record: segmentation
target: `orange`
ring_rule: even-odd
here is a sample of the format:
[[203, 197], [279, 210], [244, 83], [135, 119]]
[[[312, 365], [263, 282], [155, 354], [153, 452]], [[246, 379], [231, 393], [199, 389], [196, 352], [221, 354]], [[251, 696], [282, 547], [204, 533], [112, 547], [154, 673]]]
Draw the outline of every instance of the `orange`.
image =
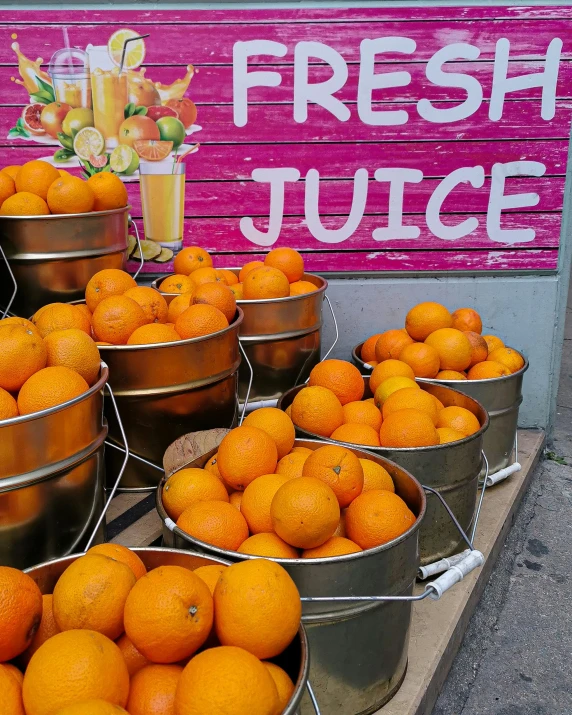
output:
[[395, 329], [386, 331], [380, 335], [375, 346], [375, 357], [378, 362], [382, 362], [389, 359], [399, 359], [401, 353], [404, 347], [412, 343], [412, 339], [407, 333], [402, 330]]
[[95, 196], [89, 184], [74, 176], [70, 176], [63, 178], [59, 178], [50, 185], [47, 195], [47, 202], [52, 214], [77, 214], [92, 212], [95, 202]]
[[232, 271], [228, 269], [217, 269], [216, 271], [218, 276], [224, 278], [225, 283], [230, 287], [238, 284], [238, 276]]
[[357, 444], [367, 446], [380, 447], [378, 432], [369, 425], [361, 424], [344, 423], [333, 432], [330, 438], [337, 441], [352, 444]]
[[44, 341], [47, 352], [47, 367], [58, 366], [63, 366], [74, 370], [83, 377], [89, 386], [93, 385], [99, 377], [101, 361], [98, 348], [92, 338], [80, 329], [67, 329], [53, 331], [47, 335]]
[[240, 511], [241, 507], [242, 498], [243, 492], [239, 491], [235, 491], [237, 492], [232, 492], [229, 496], [229, 503]]
[[188, 276], [180, 274], [175, 274], [164, 279], [159, 286], [159, 290], [162, 292], [172, 294], [181, 294], [192, 293], [195, 287], [196, 287], [194, 281]]
[[174, 324], [179, 316], [191, 305], [193, 297], [193, 291], [189, 291], [178, 295], [168, 304], [168, 321]]
[[471, 367], [479, 362], [486, 360], [489, 352], [487, 343], [481, 335], [475, 332], [468, 331], [464, 332], [471, 345], [472, 350], [471, 361], [469, 365]]
[[293, 580], [283, 567], [272, 561], [261, 559], [254, 559], [234, 564], [227, 568], [220, 577], [214, 591], [215, 623], [216, 633], [222, 645], [241, 647], [259, 658], [271, 658], [280, 654], [291, 642], [299, 629], [301, 618], [301, 602], [298, 590]]
[[53, 613], [53, 594], [42, 595], [42, 612], [40, 624], [32, 639], [28, 648], [24, 651], [20, 657], [20, 662], [26, 667], [32, 656], [43, 643], [60, 631], [60, 629], [55, 621]]
[[308, 456], [307, 454], [296, 452], [292, 452], [282, 458], [278, 463], [276, 470], [276, 474], [283, 475], [291, 479], [300, 477], [302, 476], [303, 466]]
[[452, 313], [453, 324], [452, 327], [458, 330], [465, 332], [470, 331], [480, 335], [482, 331], [482, 321], [479, 314], [474, 310], [470, 308], [459, 308]]
[[222, 549], [234, 551], [247, 539], [249, 534], [247, 524], [242, 513], [229, 503], [219, 500], [195, 502], [183, 512], [176, 522], [177, 526], [194, 538]]
[[369, 365], [372, 369], [380, 363], [376, 360], [373, 360], [369, 362]]
[[126, 189], [120, 178], [116, 175], [110, 172], [100, 172], [90, 177], [87, 182], [94, 194], [95, 198], [93, 209], [95, 211], [103, 211], [117, 209], [127, 206], [128, 202], [128, 197]]
[[165, 483], [162, 494], [163, 504], [169, 516], [176, 521], [187, 508], [198, 501], [223, 501], [228, 502], [228, 494], [221, 480], [214, 475], [203, 469], [193, 468], [186, 468], [174, 473]]
[[414, 380], [415, 374], [410, 365], [401, 360], [393, 359], [388, 359], [375, 366], [371, 374], [369, 382], [369, 389], [373, 395], [379, 385], [388, 378], [397, 376], [404, 377]]
[[382, 333], [378, 333], [369, 337], [362, 345], [360, 356], [363, 361], [367, 363], [371, 364], [371, 361], [376, 361], [375, 346]]
[[245, 264], [241, 269], [238, 276], [239, 282], [242, 284], [248, 273], [254, 269], [264, 267], [264, 263], [261, 261], [252, 261]]
[[221, 564], [210, 564], [212, 565], [203, 566], [193, 570], [193, 573], [201, 578], [207, 585], [212, 595], [219, 578], [222, 573], [228, 566]]
[[132, 677], [137, 672], [150, 663], [151, 662], [140, 653], [125, 633], [116, 642], [117, 646], [119, 647], [128, 670], [129, 676]]
[[361, 401], [356, 401], [344, 404], [343, 406], [344, 424], [360, 424], [367, 425], [378, 432], [381, 426], [382, 418], [380, 411], [372, 403]]
[[304, 387], [297, 393], [292, 403], [291, 417], [294, 424], [302, 429], [328, 438], [343, 422], [343, 408], [337, 396], [329, 389], [319, 386]]
[[27, 575], [16, 569], [5, 566], [0, 566], [0, 662], [8, 661], [19, 655], [29, 647], [35, 634], [41, 624], [43, 602], [41, 593], [35, 582]]
[[501, 363], [494, 361], [486, 361], [478, 363], [469, 369], [467, 376], [469, 380], [474, 380], [493, 379], [511, 374], [510, 369]]
[[338, 536], [333, 536], [321, 546], [311, 549], [307, 549], [302, 552], [302, 558], [310, 558], [308, 559], [334, 557], [354, 553], [361, 552], [362, 548], [352, 541], [344, 537]]
[[226, 282], [223, 277], [219, 275], [215, 269], [211, 267], [202, 267], [193, 272], [192, 276], [192, 280], [196, 287], [197, 286], [212, 283], [220, 282], [226, 285]]
[[14, 181], [6, 172], [0, 171], [0, 205], [8, 198], [16, 193]]
[[38, 332], [33, 322], [24, 318], [13, 316], [0, 320], [0, 328], [5, 327], [9, 325], [19, 325], [31, 329], [36, 332]]
[[140, 345], [159, 344], [179, 341], [181, 339], [177, 332], [171, 327], [166, 324], [153, 323], [144, 325], [134, 330], [127, 340], [127, 345]]
[[308, 294], [313, 292], [317, 290], [317, 287], [312, 283], [308, 281], [296, 281], [290, 284], [290, 296], [296, 296]]
[[177, 686], [184, 668], [177, 665], [153, 665], [146, 666], [135, 674], [131, 679], [130, 684], [129, 698], [126, 707], [130, 715], [174, 715], [175, 697]]
[[186, 568], [168, 565], [155, 568], [138, 580], [129, 593], [125, 606], [124, 616], [125, 632], [137, 649], [149, 660], [156, 663], [174, 663], [190, 656], [205, 642], [211, 630], [213, 622], [213, 601], [208, 587], [202, 579]]
[[346, 527], [349, 538], [363, 549], [369, 549], [386, 543], [402, 535], [415, 523], [416, 518], [405, 502], [398, 495], [386, 490], [371, 490], [363, 493], [349, 506], [346, 515]]
[[242, 491], [256, 478], [266, 474], [274, 473], [278, 462], [276, 442], [266, 432], [256, 427], [243, 425], [230, 431], [223, 439], [219, 447], [218, 456], [218, 468], [223, 479], [235, 489]]
[[166, 323], [168, 315], [168, 306], [163, 296], [156, 290], [147, 286], [138, 286], [138, 287], [127, 290], [124, 295], [132, 299], [140, 305], [144, 312], [148, 323]]
[[462, 433], [466, 436], [473, 434], [479, 430], [481, 426], [479, 421], [475, 415], [465, 408], [454, 406], [449, 406], [440, 411], [438, 420], [437, 427], [448, 427]]
[[44, 161], [38, 160], [34, 160], [26, 163], [21, 167], [15, 178], [15, 187], [17, 192], [29, 192], [40, 197], [46, 202], [49, 188], [55, 181], [60, 179], [59, 172], [50, 164]]
[[57, 634], [45, 642], [32, 657], [25, 674], [23, 689], [23, 699], [27, 715], [52, 715], [65, 706], [93, 699], [101, 699], [122, 707], [126, 705], [129, 689], [129, 675], [120, 650], [116, 644], [105, 636], [97, 632], [88, 630], [71, 630]]
[[35, 373], [24, 383], [18, 395], [18, 408], [21, 415], [29, 414], [54, 407], [73, 399], [86, 392], [89, 388], [87, 382], [75, 371], [63, 366], [45, 367]]
[[437, 423], [439, 412], [435, 398], [430, 394], [421, 389], [413, 388], [406, 388], [394, 392], [385, 402], [383, 406], [383, 419], [385, 420], [391, 414], [403, 409], [415, 409], [427, 413], [435, 426]]
[[229, 288], [235, 297], [235, 300], [239, 301], [244, 299], [243, 288], [243, 284], [241, 283], [236, 283], [238, 284], [230, 285]]
[[2, 388], [0, 388], [0, 421], [3, 420], [11, 419], [18, 416], [19, 414], [16, 400], [12, 396], [11, 394]]
[[422, 342], [433, 332], [442, 328], [450, 328], [453, 323], [453, 319], [450, 313], [445, 306], [435, 302], [422, 302], [411, 309], [407, 314], [405, 324], [405, 328], [407, 332], [414, 340]]
[[60, 577], [54, 589], [53, 608], [54, 618], [60, 630], [85, 629], [97, 631], [112, 639], [118, 638], [123, 632], [123, 611], [127, 597], [136, 580], [134, 573], [126, 564], [100, 554], [92, 553], [79, 558], [69, 566]]
[[279, 705], [276, 711], [276, 715], [280, 715], [286, 708], [294, 692], [295, 687], [289, 675], [280, 667], [274, 663], [265, 661], [264, 664], [272, 677], [278, 692]]
[[237, 552], [241, 553], [263, 557], [280, 558], [299, 558], [299, 552], [293, 547], [285, 542], [276, 533], [260, 533], [252, 535], [244, 541], [239, 548]]
[[0, 172], [5, 173], [6, 173], [15, 181], [16, 176], [21, 167], [20, 165], [10, 165], [0, 170]]
[[194, 304], [205, 304], [213, 306], [221, 311], [229, 324], [234, 319], [236, 312], [236, 300], [233, 293], [228, 286], [220, 282], [215, 283], [207, 283], [198, 286], [194, 292], [192, 302]]
[[117, 705], [108, 702], [100, 699], [92, 699], [87, 701], [78, 702], [58, 710], [54, 715], [128, 715], [127, 711]]
[[204, 467], [204, 469], [210, 473], [214, 474], [218, 478], [222, 480], [222, 476], [220, 474], [218, 467], [218, 451], [215, 455], [208, 460]]
[[5, 325], [1, 320], [0, 325], [0, 387], [9, 392], [17, 392], [28, 379], [35, 373], [45, 367], [47, 360], [47, 349], [37, 330], [14, 324]]
[[2, 710], [3, 715], [25, 715], [22, 699], [22, 689], [19, 682], [5, 665], [0, 665], [0, 687]]
[[345, 537], [347, 536], [345, 526], [345, 514], [348, 509], [343, 509], [345, 510], [341, 510], [340, 517], [340, 521], [339, 519], [338, 525], [335, 530], [333, 536], [340, 536]]
[[439, 438], [431, 417], [425, 412], [414, 409], [403, 409], [389, 415], [383, 422], [380, 432], [380, 442], [383, 447], [392, 447], [403, 448], [433, 446], [439, 444]]
[[448, 443], [453, 442], [460, 440], [465, 439], [467, 435], [449, 427], [438, 427], [437, 430], [439, 437], [440, 444]]
[[313, 450], [306, 447], [300, 446], [294, 446], [291, 451], [291, 453], [300, 453], [304, 454], [308, 457], [311, 453], [312, 455]]
[[211, 256], [203, 249], [197, 246], [190, 246], [182, 249], [175, 257], [173, 263], [173, 267], [176, 273], [185, 275], [189, 275], [199, 268], [206, 267], [212, 267], [213, 263]]
[[319, 546], [329, 539], [334, 533], [339, 523], [340, 513], [338, 498], [332, 489], [323, 481], [314, 477], [302, 477], [288, 481], [278, 490], [272, 502], [271, 509], [271, 514], [274, 530], [284, 541], [293, 546], [304, 549]]
[[289, 453], [294, 444], [295, 438], [295, 429], [292, 420], [281, 409], [270, 407], [258, 409], [250, 413], [245, 419], [242, 424], [260, 429], [265, 432], [273, 439], [276, 444], [278, 457], [280, 459]]
[[5, 199], [0, 208], [0, 215], [5, 216], [23, 216], [46, 215], [50, 213], [48, 205], [41, 197], [29, 192], [19, 192]]
[[95, 335], [98, 340], [111, 343], [115, 345], [125, 345], [136, 329], [147, 324], [147, 319], [143, 310], [134, 300], [123, 295], [107, 297], [97, 305], [93, 314], [93, 327]]
[[434, 331], [426, 338], [425, 344], [433, 347], [437, 351], [440, 361], [440, 369], [444, 370], [448, 369], [460, 371], [465, 370], [471, 364], [473, 352], [472, 344], [464, 333], [453, 328], [445, 328]]
[[241, 503], [240, 511], [246, 520], [251, 534], [269, 532], [273, 531], [273, 526], [270, 511], [273, 498], [280, 487], [289, 480], [289, 477], [278, 474], [267, 474], [257, 478], [248, 485], [244, 491]]
[[135, 281], [127, 272], [117, 269], [104, 269], [95, 274], [90, 280], [87, 285], [85, 295], [87, 307], [93, 313], [100, 302], [106, 298], [123, 295], [127, 291], [138, 286]]
[[467, 378], [464, 373], [453, 370], [441, 370], [436, 376], [436, 380], [466, 380]]
[[401, 353], [400, 360], [409, 365], [413, 371], [416, 377], [434, 378], [440, 369], [440, 359], [439, 354], [433, 345], [422, 343], [414, 343], [405, 347]]
[[244, 649], [228, 646], [222, 646], [208, 649], [195, 656], [186, 666], [180, 678], [175, 701], [175, 715], [212, 715], [226, 713], [234, 715], [276, 715], [279, 706], [278, 692], [271, 674], [260, 660]]
[[14, 665], [9, 663], [3, 663], [2, 666], [18, 683], [22, 687], [24, 677], [24, 673], [18, 668]]
[[520, 353], [515, 350], [510, 348], [502, 347], [490, 352], [487, 358], [488, 361], [494, 361], [505, 365], [512, 374], [522, 369], [525, 363], [523, 358]]
[[285, 247], [280, 247], [270, 251], [265, 258], [264, 265], [280, 270], [287, 278], [290, 284], [301, 280], [304, 274], [304, 264], [302, 255], [297, 251], [291, 248]]
[[360, 458], [359, 460], [362, 466], [364, 477], [364, 483], [362, 492], [374, 489], [384, 489], [395, 493], [395, 488], [392, 477], [386, 469], [380, 465], [368, 459], [364, 459]]
[[357, 367], [346, 361], [334, 359], [327, 359], [317, 364], [310, 373], [309, 382], [309, 386], [319, 386], [324, 387], [332, 391], [338, 398], [342, 406], [350, 402], [361, 400], [365, 391], [364, 381]]
[[243, 281], [243, 292], [245, 300], [251, 300], [283, 298], [290, 295], [290, 289], [288, 278], [278, 269], [267, 266], [263, 266], [249, 271]]
[[33, 317], [33, 321], [40, 335], [44, 338], [52, 332], [57, 331], [71, 329], [77, 329], [83, 331], [86, 335], [91, 336], [91, 326], [89, 320], [85, 314], [73, 305], [61, 303], [54, 303], [43, 307]]
[[502, 340], [496, 336], [492, 335], [484, 335], [483, 338], [487, 344], [489, 353], [499, 348], [505, 347], [505, 346]]
[[390, 395], [399, 390], [409, 388], [416, 389], [420, 389], [416, 382], [412, 379], [400, 376], [396, 376], [385, 379], [376, 390], [374, 396], [374, 405], [381, 409]]
[[192, 305], [179, 315], [175, 323], [175, 331], [179, 334], [182, 339], [189, 339], [201, 337], [221, 331], [229, 326], [228, 321], [223, 313], [217, 308], [211, 305], [206, 305]]
[[136, 553], [130, 549], [122, 545], [113, 543], [103, 543], [90, 548], [87, 554], [97, 554], [102, 555], [120, 562], [128, 566], [137, 580], [146, 574], [147, 570], [144, 563]]
[[352, 452], [344, 447], [336, 445], [327, 445], [317, 449], [309, 456], [304, 465], [303, 472], [303, 477], [311, 477], [319, 479], [329, 486], [334, 492], [341, 508], [347, 506], [355, 497], [361, 493], [363, 486], [363, 470], [359, 460]]

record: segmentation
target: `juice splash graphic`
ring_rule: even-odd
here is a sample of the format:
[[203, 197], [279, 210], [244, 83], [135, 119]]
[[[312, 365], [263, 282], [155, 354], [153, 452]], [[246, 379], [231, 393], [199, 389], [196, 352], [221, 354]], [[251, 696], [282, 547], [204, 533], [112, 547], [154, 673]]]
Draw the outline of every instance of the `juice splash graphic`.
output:
[[52, 82], [49, 74], [41, 69], [44, 60], [40, 57], [35, 61], [29, 60], [20, 50], [19, 42], [13, 42], [11, 48], [16, 54], [18, 61], [18, 70], [22, 80], [11, 78], [15, 83], [21, 85], [27, 90], [29, 95], [39, 92], [42, 88], [38, 81], [38, 79], [52, 87]]

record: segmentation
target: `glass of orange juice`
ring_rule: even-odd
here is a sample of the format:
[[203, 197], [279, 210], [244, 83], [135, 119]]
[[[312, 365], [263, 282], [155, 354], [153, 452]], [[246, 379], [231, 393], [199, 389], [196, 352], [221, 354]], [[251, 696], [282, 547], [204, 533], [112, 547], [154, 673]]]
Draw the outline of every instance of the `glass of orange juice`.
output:
[[91, 93], [90, 78], [88, 66], [88, 54], [82, 50], [75, 48], [59, 50], [52, 56], [49, 67], [49, 74], [52, 79], [56, 101], [67, 104], [73, 108], [91, 108]]
[[140, 176], [140, 185], [145, 234], [145, 238], [156, 242], [175, 251], [182, 249], [185, 193], [185, 163], [175, 163], [171, 160], [164, 161], [150, 162], [141, 161], [139, 168]]
[[100, 131], [106, 142], [106, 148], [117, 146], [118, 142], [120, 125], [124, 120], [124, 113], [125, 107], [128, 102], [128, 91], [127, 72], [120, 73], [118, 68], [113, 65], [106, 47], [99, 47], [88, 46], [87, 51], [91, 77], [91, 91], [93, 107], [95, 128]]

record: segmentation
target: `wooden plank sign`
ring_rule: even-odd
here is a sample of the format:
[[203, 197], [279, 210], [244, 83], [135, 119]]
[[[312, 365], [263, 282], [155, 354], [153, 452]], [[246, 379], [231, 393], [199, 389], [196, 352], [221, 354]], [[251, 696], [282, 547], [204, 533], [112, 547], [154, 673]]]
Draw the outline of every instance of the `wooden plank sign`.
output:
[[[4, 166], [42, 157], [71, 172], [117, 169], [127, 185], [134, 220], [146, 237], [172, 248], [196, 244], [217, 255], [217, 266], [234, 266], [259, 257], [274, 246], [287, 245], [303, 251], [309, 271], [552, 271], [557, 270], [572, 110], [572, 7], [474, 7], [313, 9], [0, 11], [0, 131]], [[176, 159], [197, 142], [201, 148], [184, 159], [185, 175], [174, 170]], [[172, 271], [172, 264], [148, 260], [143, 269], [151, 273]], [[129, 38], [122, 69], [122, 49]]]

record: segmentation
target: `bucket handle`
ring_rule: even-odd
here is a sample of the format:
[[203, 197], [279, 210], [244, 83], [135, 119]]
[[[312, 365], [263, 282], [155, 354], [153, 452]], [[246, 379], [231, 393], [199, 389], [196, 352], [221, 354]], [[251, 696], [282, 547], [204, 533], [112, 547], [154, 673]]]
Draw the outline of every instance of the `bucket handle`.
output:
[[496, 472], [485, 477], [486, 486], [492, 486], [497, 484], [504, 480], [513, 474], [521, 470], [522, 467], [518, 460], [518, 430], [515, 434], [514, 449], [514, 457], [515, 461], [510, 465]]
[[130, 215], [127, 220], [134, 228], [137, 246], [139, 250], [140, 256], [140, 264], [138, 268], [133, 277], [136, 280], [143, 267], [144, 263], [144, 259], [138, 228], [136, 223]]
[[13, 303], [17, 293], [18, 287], [16, 279], [6, 256], [2, 247], [0, 245], [0, 252], [5, 263], [13, 283], [14, 289], [11, 297], [3, 314], [2, 315], [2, 319], [6, 318]]
[[327, 352], [321, 360], [322, 361], [326, 360], [333, 350], [337, 343], [339, 338], [339, 331], [337, 322], [332, 304], [327, 294], [324, 294], [324, 298], [328, 305], [332, 316], [335, 332], [335, 338], [333, 343]]
[[306, 683], [306, 687], [310, 698], [312, 703], [313, 708], [316, 715], [322, 715], [315, 695], [309, 680]]
[[245, 398], [243, 407], [239, 422], [239, 425], [242, 425], [246, 415], [251, 390], [254, 376], [253, 368], [246, 354], [246, 352], [241, 342], [239, 340], [239, 347], [243, 357], [247, 364], [249, 369], [249, 380], [247, 392]]

